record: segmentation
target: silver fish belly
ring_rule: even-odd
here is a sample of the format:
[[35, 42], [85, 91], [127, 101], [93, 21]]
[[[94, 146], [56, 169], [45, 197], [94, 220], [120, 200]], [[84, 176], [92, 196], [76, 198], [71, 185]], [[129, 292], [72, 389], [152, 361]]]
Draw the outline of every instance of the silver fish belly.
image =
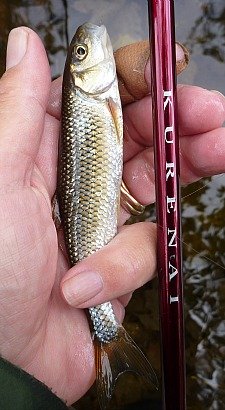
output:
[[[106, 102], [85, 96], [80, 90], [72, 90], [65, 87], [62, 120], [63, 139], [60, 151], [60, 169], [59, 184], [61, 208], [63, 208], [64, 230], [70, 260], [73, 265], [104, 246], [114, 237], [117, 231], [117, 221], [122, 171], [122, 143], [118, 139], [116, 127], [110, 110]], [[100, 341], [109, 341], [116, 336], [118, 326], [110, 303], [105, 303], [89, 310], [96, 336]]]

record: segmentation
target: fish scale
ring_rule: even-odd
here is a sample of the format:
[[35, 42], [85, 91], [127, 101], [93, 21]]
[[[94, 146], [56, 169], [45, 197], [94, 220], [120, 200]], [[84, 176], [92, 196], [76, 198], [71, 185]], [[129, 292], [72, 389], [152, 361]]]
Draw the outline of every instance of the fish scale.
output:
[[[118, 142], [114, 123], [109, 109], [102, 101], [90, 99], [80, 91], [68, 88], [64, 90], [64, 97], [62, 117], [62, 130], [59, 166], [59, 181], [58, 185], [60, 205], [63, 217], [64, 231], [70, 261], [72, 265], [98, 250], [108, 243], [115, 235], [117, 231], [117, 215], [120, 190], [122, 166], [122, 147]], [[89, 310], [96, 337], [101, 341], [107, 342], [115, 337], [118, 326], [110, 301]]]

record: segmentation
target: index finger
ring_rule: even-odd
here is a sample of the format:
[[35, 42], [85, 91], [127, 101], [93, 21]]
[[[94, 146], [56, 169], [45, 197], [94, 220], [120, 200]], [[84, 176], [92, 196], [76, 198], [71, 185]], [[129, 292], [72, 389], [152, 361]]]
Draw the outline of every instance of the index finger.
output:
[[[121, 100], [123, 107], [127, 104], [141, 99], [150, 93], [151, 90], [150, 85], [150, 72], [151, 60], [149, 42], [146, 40], [127, 45], [117, 50], [114, 54], [116, 63], [118, 82]], [[178, 75], [187, 67], [189, 60], [189, 54], [187, 49], [181, 44], [176, 42], [176, 70]]]

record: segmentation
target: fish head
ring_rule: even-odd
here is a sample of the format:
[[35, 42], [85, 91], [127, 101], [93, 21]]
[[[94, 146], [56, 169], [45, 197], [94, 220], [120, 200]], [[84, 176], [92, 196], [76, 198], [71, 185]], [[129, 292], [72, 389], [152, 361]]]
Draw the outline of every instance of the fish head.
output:
[[98, 26], [90, 23], [86, 23], [78, 28], [71, 42], [68, 60], [70, 74], [75, 85], [77, 87], [87, 94], [99, 94], [108, 89], [115, 79], [116, 74], [116, 70], [112, 46], [106, 29], [104, 25]]

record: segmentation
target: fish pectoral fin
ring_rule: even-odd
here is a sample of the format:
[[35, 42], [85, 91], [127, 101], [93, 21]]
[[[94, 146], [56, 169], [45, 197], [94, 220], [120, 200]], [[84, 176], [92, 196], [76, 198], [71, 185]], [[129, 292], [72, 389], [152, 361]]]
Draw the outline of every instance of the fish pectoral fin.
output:
[[120, 105], [111, 97], [109, 97], [107, 101], [108, 101], [108, 106], [110, 111], [115, 125], [118, 141], [121, 145], [122, 144], [123, 136], [123, 126], [122, 113]]
[[130, 371], [135, 373], [144, 378], [147, 382], [151, 382], [158, 390], [158, 379], [150, 363], [143, 353], [121, 325], [116, 340], [109, 343], [102, 343], [96, 340], [95, 341], [96, 378], [97, 390], [98, 397], [101, 410], [106, 409], [108, 403], [111, 398], [118, 377], [126, 371]]

